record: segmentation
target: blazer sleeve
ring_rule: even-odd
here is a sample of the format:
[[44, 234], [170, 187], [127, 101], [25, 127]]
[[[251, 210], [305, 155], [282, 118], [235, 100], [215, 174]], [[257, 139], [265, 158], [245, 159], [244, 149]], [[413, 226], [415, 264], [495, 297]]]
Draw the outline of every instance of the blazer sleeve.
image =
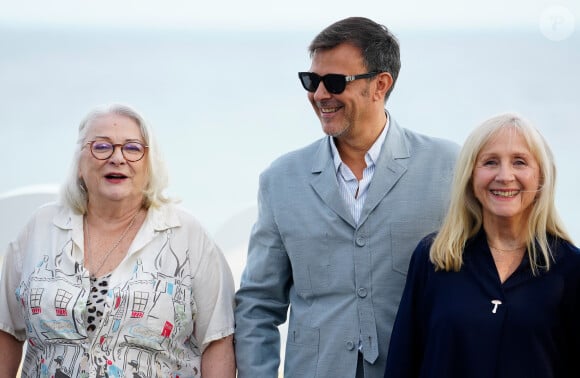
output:
[[236, 294], [235, 327], [235, 350], [239, 378], [270, 377], [277, 377], [280, 363], [280, 334], [277, 326], [285, 322], [289, 303], [289, 290], [292, 280], [292, 274], [291, 265], [275, 221], [274, 213], [270, 204], [269, 188], [266, 176], [261, 174], [258, 195], [258, 219], [251, 232], [246, 266], [242, 275], [240, 287]]
[[429, 250], [433, 236], [427, 236], [418, 245], [412, 255], [405, 286], [395, 321], [389, 347], [384, 378], [404, 378], [419, 377], [424, 345], [422, 325], [424, 324], [422, 317], [426, 315], [421, 312], [428, 269], [432, 266], [429, 259]]

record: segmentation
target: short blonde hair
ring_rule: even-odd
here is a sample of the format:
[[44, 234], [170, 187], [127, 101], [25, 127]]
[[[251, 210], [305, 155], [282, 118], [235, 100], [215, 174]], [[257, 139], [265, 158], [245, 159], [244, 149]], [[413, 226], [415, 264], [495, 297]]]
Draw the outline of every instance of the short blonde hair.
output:
[[450, 207], [441, 228], [434, 240], [430, 250], [430, 257], [437, 270], [458, 271], [463, 263], [463, 250], [468, 239], [472, 237], [481, 229], [483, 222], [482, 208], [473, 191], [472, 177], [478, 155], [487, 142], [501, 130], [511, 128], [523, 137], [530, 151], [538, 163], [540, 172], [540, 187], [530, 215], [526, 235], [529, 258], [533, 272], [537, 273], [540, 268], [549, 269], [552, 258], [547, 236], [551, 235], [571, 242], [555, 207], [556, 168], [552, 151], [539, 131], [527, 120], [515, 113], [505, 113], [493, 117], [485, 121], [470, 133], [461, 150], [456, 164], [451, 191]]
[[86, 141], [87, 131], [92, 123], [97, 119], [110, 114], [120, 115], [133, 119], [139, 127], [144, 141], [148, 146], [148, 150], [145, 156], [148, 176], [148, 181], [143, 194], [144, 198], [143, 204], [146, 208], [159, 206], [164, 203], [172, 201], [162, 193], [168, 185], [167, 170], [150, 127], [140, 114], [128, 105], [118, 104], [111, 104], [96, 107], [87, 114], [79, 125], [77, 141], [69, 174], [61, 189], [61, 201], [76, 212], [82, 214], [87, 212], [88, 197], [84, 182], [78, 175], [81, 153]]

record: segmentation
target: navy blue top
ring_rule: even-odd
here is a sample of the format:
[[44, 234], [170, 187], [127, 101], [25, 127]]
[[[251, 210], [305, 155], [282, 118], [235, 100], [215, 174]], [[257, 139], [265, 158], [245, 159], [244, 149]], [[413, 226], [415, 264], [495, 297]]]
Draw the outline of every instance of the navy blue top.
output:
[[542, 271], [537, 275], [533, 275], [526, 255], [517, 269], [502, 285], [484, 234], [482, 230], [467, 243], [463, 256], [464, 264], [459, 272], [435, 271], [434, 266], [429, 260], [429, 250], [434, 234], [424, 238], [416, 248], [411, 260], [406, 284], [396, 319], [390, 344], [385, 374], [385, 378], [410, 377], [472, 378], [557, 377], [580, 377], [580, 250], [567, 242], [549, 239], [555, 260], [548, 272]]

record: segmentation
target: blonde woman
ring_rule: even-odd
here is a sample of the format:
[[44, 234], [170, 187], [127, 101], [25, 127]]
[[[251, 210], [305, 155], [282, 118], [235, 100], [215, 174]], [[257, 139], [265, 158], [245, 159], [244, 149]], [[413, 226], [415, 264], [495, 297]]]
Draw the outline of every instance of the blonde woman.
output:
[[580, 366], [577, 362], [580, 349], [580, 251], [573, 245], [558, 216], [554, 205], [556, 170], [552, 153], [542, 136], [529, 122], [515, 114], [503, 114], [487, 120], [469, 135], [461, 151], [456, 167], [449, 211], [439, 232], [423, 239], [414, 252], [391, 340], [385, 376], [390, 378], [433, 377], [449, 378], [460, 377], [580, 377]]

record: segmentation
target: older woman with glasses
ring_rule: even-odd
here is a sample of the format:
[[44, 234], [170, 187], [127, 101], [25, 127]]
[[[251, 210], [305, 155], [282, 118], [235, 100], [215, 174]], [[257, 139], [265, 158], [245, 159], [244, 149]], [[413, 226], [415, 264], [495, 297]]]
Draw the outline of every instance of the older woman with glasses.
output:
[[22, 356], [22, 345], [26, 340], [26, 352], [22, 365], [23, 376], [117, 377], [126, 376], [169, 377], [235, 377], [233, 334], [234, 285], [230, 269], [220, 250], [191, 215], [174, 205], [163, 193], [167, 183], [166, 171], [161, 160], [150, 128], [136, 111], [122, 104], [92, 110], [80, 124], [79, 137], [70, 175], [63, 188], [59, 203], [41, 207], [16, 239], [9, 245], [3, 267], [0, 294], [0, 376], [15, 376]]

